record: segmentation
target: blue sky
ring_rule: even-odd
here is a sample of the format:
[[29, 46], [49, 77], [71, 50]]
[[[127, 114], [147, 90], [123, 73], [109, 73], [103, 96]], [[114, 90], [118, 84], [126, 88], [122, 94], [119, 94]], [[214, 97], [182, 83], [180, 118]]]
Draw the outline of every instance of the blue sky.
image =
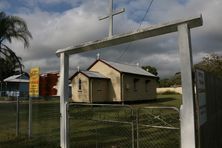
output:
[[[108, 0], [0, 0], [0, 9], [8, 14], [20, 16], [26, 21], [33, 36], [29, 49], [25, 49], [19, 41], [14, 41], [9, 46], [22, 58], [27, 71], [34, 66], [41, 66], [42, 72], [55, 71], [59, 71], [59, 60], [55, 53], [57, 49], [79, 44], [83, 42], [97, 40], [107, 37], [108, 31], [108, 21], [99, 21], [98, 17], [108, 14]], [[208, 54], [213, 53], [221, 54], [222, 45], [222, 29], [220, 24], [222, 23], [222, 0], [163, 0], [154, 0], [151, 9], [145, 18], [144, 22], [141, 21], [151, 0], [114, 0], [114, 5], [115, 9], [126, 8], [126, 12], [114, 17], [114, 34], [127, 33], [127, 32], [137, 30], [141, 23], [142, 27], [166, 22], [178, 19], [203, 14], [204, 26], [193, 30], [192, 31], [192, 42], [194, 63], [200, 61], [202, 57]], [[142, 65], [151, 65], [157, 67], [161, 78], [172, 75], [180, 70], [180, 65], [178, 55], [177, 34], [175, 34], [166, 35], [155, 38], [147, 39], [131, 43], [129, 49], [125, 50], [128, 44], [113, 47], [75, 55], [70, 58], [70, 69], [74, 71], [78, 65], [83, 69], [92, 62], [94, 61], [98, 52], [101, 54], [101, 58], [113, 61], [117, 61], [121, 63], [134, 64], [138, 62]], [[122, 55], [120, 59], [118, 55]]]
[[[68, 10], [74, 8], [69, 3], [65, 2], [60, 2], [50, 3], [46, 3], [36, 0], [37, 1], [32, 1], [28, 2], [25, 0], [8, 0], [4, 2], [7, 3], [8, 3], [8, 7], [5, 8], [7, 9], [1, 8], [5, 11], [9, 13], [16, 13], [21, 11], [21, 9], [26, 9], [30, 11], [30, 12], [36, 9], [39, 9], [43, 11], [52, 12], [52, 13], [55, 12], [61, 13]], [[76, 8], [77, 7], [82, 3], [77, 4]]]
[[[63, 13], [71, 9], [74, 9], [79, 7], [85, 3], [83, 2], [87, 0], [70, 0], [72, 1], [66, 0], [18, 0], [2, 0], [2, 2], [0, 2], [3, 6], [2, 5], [1, 9], [9, 14], [14, 14], [19, 13], [23, 11], [27, 13], [31, 13], [37, 9], [38, 9], [45, 12], [56, 13]], [[127, 12], [126, 12], [128, 17], [135, 20], [139, 22], [143, 16], [146, 11], [148, 4], [152, 1], [150, 0], [145, 0], [141, 1], [141, 0], [138, 3], [144, 5], [137, 5], [141, 7], [130, 7], [129, 11]], [[116, 0], [115, 2], [114, 0], [114, 9], [120, 7], [127, 7], [131, 6], [126, 4], [135, 3], [137, 3], [138, 2], [136, 1], [133, 2], [129, 0], [119, 0], [121, 1]], [[186, 5], [187, 1], [188, 0], [175, 0], [174, 2], [182, 5]]]

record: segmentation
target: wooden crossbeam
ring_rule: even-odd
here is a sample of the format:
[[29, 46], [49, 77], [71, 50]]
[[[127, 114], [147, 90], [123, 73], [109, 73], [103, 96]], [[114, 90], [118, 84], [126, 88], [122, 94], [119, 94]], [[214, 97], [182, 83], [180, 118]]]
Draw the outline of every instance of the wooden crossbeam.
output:
[[62, 53], [67, 53], [65, 54], [70, 55], [83, 52], [97, 49], [102, 48], [108, 47], [125, 43], [134, 41], [146, 38], [148, 38], [161, 35], [170, 33], [178, 31], [177, 30], [177, 26], [181, 24], [188, 24], [189, 28], [193, 28], [197, 27], [202, 26], [202, 17], [201, 15], [197, 17], [193, 17], [170, 22], [157, 25], [151, 26], [146, 27], [133, 32], [117, 35], [114, 36], [110, 38], [105, 38], [101, 40], [93, 41], [84, 43], [76, 46], [72, 46], [62, 49], [57, 50], [56, 54], [58, 55]]

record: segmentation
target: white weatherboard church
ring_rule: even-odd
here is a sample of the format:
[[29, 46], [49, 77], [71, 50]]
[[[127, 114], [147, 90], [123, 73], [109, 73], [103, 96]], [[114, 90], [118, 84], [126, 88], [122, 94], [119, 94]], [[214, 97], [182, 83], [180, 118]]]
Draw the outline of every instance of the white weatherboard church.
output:
[[99, 59], [92, 63], [86, 71], [79, 71], [74, 74], [71, 78], [72, 90], [72, 100], [75, 102], [85, 102], [89, 103], [100, 102], [117, 102], [134, 101], [151, 100], [156, 99], [157, 77], [150, 73], [137, 66], [127, 65], [108, 61]]

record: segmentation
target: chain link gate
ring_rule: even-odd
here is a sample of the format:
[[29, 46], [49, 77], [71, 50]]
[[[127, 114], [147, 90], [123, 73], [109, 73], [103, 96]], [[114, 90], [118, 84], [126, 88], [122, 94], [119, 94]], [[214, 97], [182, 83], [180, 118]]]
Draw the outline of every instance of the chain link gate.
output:
[[146, 107], [142, 108], [137, 109], [137, 117], [136, 115], [137, 121], [136, 125], [137, 127], [136, 129], [137, 133], [137, 148], [179, 148], [180, 146], [180, 120], [179, 110], [175, 107]]
[[127, 148], [131, 147], [144, 148], [150, 147], [151, 148], [180, 148], [180, 131], [179, 110], [174, 107], [155, 107], [133, 108], [128, 105], [121, 105], [99, 104], [83, 104], [71, 103], [69, 106], [70, 140], [70, 147], [85, 148], [90, 148], [94, 147], [99, 148]]
[[124, 105], [119, 105], [97, 104], [81, 104], [71, 103], [69, 107], [69, 113], [70, 135], [70, 147], [89, 148], [95, 147], [98, 148], [127, 148], [131, 147], [134, 148], [135, 141], [134, 140], [134, 129], [133, 110], [130, 106]]

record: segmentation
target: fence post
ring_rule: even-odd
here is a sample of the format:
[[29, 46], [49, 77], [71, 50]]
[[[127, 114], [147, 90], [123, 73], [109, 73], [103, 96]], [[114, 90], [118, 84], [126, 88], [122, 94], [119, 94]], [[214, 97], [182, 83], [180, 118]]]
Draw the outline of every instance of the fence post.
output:
[[68, 117], [68, 108], [67, 104], [69, 101], [68, 81], [69, 69], [69, 57], [67, 54], [63, 53], [61, 53], [60, 56], [60, 116], [60, 147], [63, 148], [67, 148], [69, 147], [68, 138], [69, 140], [68, 128], [69, 130]]
[[192, 54], [190, 36], [190, 29], [187, 23], [178, 25], [178, 29], [179, 37], [178, 42], [179, 40], [179, 49], [181, 64], [181, 69], [182, 89], [182, 105], [180, 109], [181, 125], [181, 148], [194, 148], [196, 147], [195, 136], [195, 130], [194, 109], [194, 97], [193, 76], [192, 70], [193, 66], [192, 59]]
[[70, 134], [69, 130], [70, 132], [69, 127], [70, 123], [69, 125], [70, 121], [69, 110], [69, 102], [67, 101], [65, 105], [66, 105], [66, 128], [67, 132], [66, 130], [67, 138], [66, 136], [67, 140], [66, 138], [67, 148], [69, 148], [70, 140]]
[[19, 134], [19, 98], [18, 96], [17, 96], [16, 100], [17, 98], [16, 109], [16, 136], [20, 135]]
[[96, 125], [96, 148], [98, 148], [98, 135], [97, 122]]
[[131, 109], [132, 115], [132, 148], [134, 148], [135, 143], [134, 145], [135, 142], [134, 137], [134, 116], [133, 109]]
[[32, 134], [32, 97], [29, 97], [29, 118], [28, 131], [28, 137], [31, 138]]
[[137, 148], [139, 148], [139, 109], [137, 109], [136, 119], [137, 133]]

